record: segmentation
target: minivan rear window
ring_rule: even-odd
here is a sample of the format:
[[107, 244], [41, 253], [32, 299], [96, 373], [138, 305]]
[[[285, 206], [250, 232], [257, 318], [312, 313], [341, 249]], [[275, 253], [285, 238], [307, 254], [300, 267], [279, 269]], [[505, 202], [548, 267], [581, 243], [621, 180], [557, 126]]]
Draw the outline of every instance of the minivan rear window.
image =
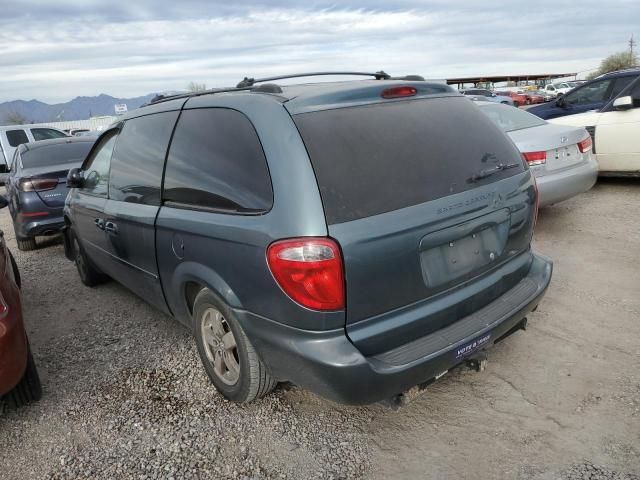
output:
[[[293, 117], [308, 151], [318, 182], [328, 224], [337, 224], [400, 209], [464, 191], [518, 174], [525, 168], [517, 148], [474, 104], [463, 96], [398, 101], [298, 114]], [[471, 178], [500, 164], [511, 166], [481, 180]]]
[[41, 146], [35, 146], [31, 149], [26, 151], [21, 154], [21, 159], [23, 168], [32, 168], [71, 163], [81, 164], [92, 147], [93, 142], [89, 141], [85, 142], [61, 143]]

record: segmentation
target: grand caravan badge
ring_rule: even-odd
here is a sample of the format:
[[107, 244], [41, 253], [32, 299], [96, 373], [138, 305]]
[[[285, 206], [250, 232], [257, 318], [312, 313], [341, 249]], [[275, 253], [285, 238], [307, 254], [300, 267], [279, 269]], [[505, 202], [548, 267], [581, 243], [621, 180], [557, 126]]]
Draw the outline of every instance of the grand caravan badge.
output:
[[496, 198], [496, 191], [486, 193], [470, 198], [469, 198], [464, 201], [455, 203], [438, 209], [437, 212], [438, 215], [449, 212], [468, 206], [474, 205], [480, 203], [489, 203], [493, 202]]

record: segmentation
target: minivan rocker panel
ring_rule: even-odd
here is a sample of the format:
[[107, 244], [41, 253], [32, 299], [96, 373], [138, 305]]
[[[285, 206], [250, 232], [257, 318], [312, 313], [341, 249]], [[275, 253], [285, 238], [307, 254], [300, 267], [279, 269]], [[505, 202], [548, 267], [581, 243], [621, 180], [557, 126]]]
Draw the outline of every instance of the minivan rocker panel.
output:
[[385, 399], [432, 380], [526, 325], [526, 315], [537, 307], [551, 279], [552, 261], [532, 252], [530, 244], [537, 213], [537, 195], [534, 180], [514, 145], [473, 104], [444, 85], [396, 79], [287, 86], [279, 90], [221, 92], [175, 98], [131, 112], [99, 139], [80, 171], [70, 172], [71, 190], [65, 206], [65, 252], [75, 261], [84, 284], [94, 285], [106, 274], [180, 321], [193, 331], [205, 369], [218, 390], [233, 401], [247, 402], [269, 392], [278, 381], [290, 381], [332, 400], [350, 404], [366, 404]]

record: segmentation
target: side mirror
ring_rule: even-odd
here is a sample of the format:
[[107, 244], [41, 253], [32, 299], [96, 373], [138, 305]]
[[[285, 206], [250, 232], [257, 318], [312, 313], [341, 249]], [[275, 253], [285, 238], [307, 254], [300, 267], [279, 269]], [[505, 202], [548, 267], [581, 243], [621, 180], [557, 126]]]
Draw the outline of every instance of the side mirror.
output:
[[618, 98], [614, 100], [613, 105], [614, 109], [619, 110], [627, 110], [633, 108], [633, 104], [634, 104], [632, 96], [624, 96]]
[[2, 195], [0, 195], [0, 209], [2, 209], [8, 206], [9, 203], [6, 197]]
[[82, 188], [84, 183], [83, 171], [79, 168], [74, 168], [69, 170], [66, 183], [68, 188]]

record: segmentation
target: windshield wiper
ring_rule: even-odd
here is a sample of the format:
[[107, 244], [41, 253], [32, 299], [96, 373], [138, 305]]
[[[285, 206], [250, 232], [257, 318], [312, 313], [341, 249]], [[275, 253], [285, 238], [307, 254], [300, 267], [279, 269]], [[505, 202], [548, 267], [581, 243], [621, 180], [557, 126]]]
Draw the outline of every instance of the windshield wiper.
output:
[[508, 169], [517, 167], [523, 165], [519, 163], [515, 163], [507, 164], [500, 163], [489, 169], [482, 170], [479, 172], [474, 174], [466, 180], [469, 183], [473, 183], [490, 176], [501, 171]]

